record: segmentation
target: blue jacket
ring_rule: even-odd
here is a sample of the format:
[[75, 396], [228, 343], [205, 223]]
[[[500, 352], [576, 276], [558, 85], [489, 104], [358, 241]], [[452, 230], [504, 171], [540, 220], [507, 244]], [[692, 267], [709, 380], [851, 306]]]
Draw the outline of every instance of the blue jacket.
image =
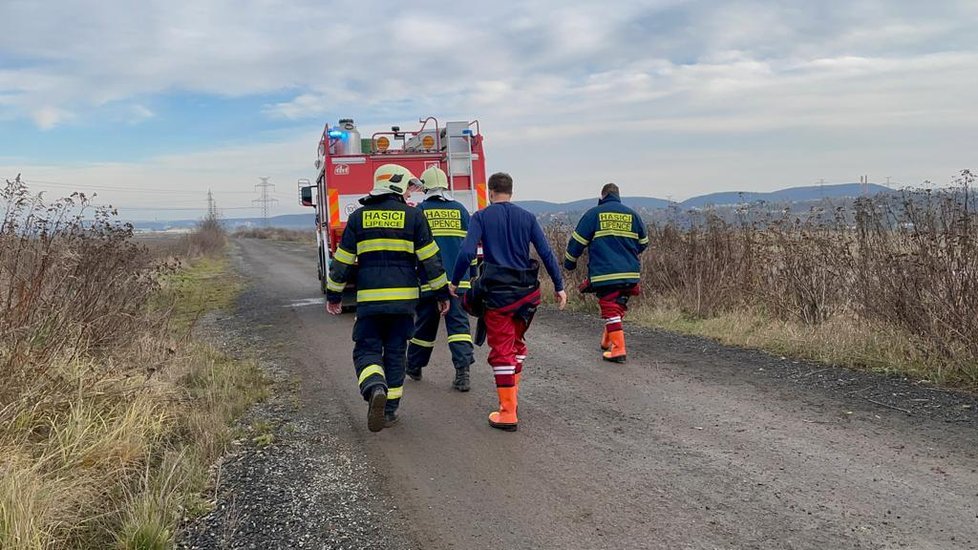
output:
[[383, 314], [414, 314], [420, 294], [418, 271], [420, 264], [430, 285], [440, 298], [448, 298], [447, 277], [440, 260], [438, 249], [425, 218], [417, 209], [406, 204], [402, 196], [391, 194], [361, 198], [363, 206], [351, 214], [331, 263], [327, 280], [327, 300], [332, 303], [341, 303], [345, 283], [355, 278], [357, 290], [357, 312], [359, 316]]
[[[425, 199], [416, 207], [426, 216], [433, 237], [438, 246], [442, 265], [447, 269], [453, 268], [460, 253], [462, 244], [469, 228], [470, 216], [466, 208], [460, 202], [437, 195]], [[421, 289], [424, 296], [429, 295], [432, 291], [423, 270], [419, 268], [419, 278], [422, 282]], [[462, 280], [458, 286], [463, 289], [470, 288], [470, 280]]]
[[477, 248], [481, 242], [485, 262], [501, 267], [518, 270], [528, 270], [533, 268], [533, 263], [530, 253], [530, 244], [532, 243], [552, 280], [557, 291], [563, 290], [563, 282], [558, 263], [538, 222], [532, 214], [510, 202], [502, 202], [493, 204], [473, 215], [468, 233], [462, 245], [462, 249], [451, 275], [451, 282], [457, 285], [469, 268], [472, 260], [476, 258]]
[[587, 211], [579, 222], [568, 244], [564, 260], [565, 269], [572, 270], [576, 268], [578, 258], [583, 254], [585, 248], [589, 248], [588, 272], [591, 285], [595, 287], [638, 283], [640, 276], [641, 266], [639, 256], [649, 244], [644, 222], [636, 212], [622, 204], [619, 196], [611, 194], [600, 200], [598, 205]]

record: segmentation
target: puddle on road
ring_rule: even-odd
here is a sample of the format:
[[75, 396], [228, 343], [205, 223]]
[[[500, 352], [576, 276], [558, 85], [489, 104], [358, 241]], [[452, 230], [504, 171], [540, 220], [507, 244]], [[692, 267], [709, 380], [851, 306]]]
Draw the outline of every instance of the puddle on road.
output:
[[324, 304], [324, 298], [305, 298], [307, 299], [295, 300], [281, 307], [292, 308], [315, 306]]

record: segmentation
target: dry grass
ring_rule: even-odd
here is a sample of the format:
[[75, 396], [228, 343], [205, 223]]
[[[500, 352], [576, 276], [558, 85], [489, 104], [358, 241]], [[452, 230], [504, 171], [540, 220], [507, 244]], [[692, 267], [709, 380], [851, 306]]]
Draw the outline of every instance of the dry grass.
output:
[[[634, 304], [631, 319], [650, 325], [713, 338], [735, 345], [756, 347], [787, 355], [844, 365], [896, 371], [950, 386], [978, 390], [978, 236], [978, 213], [973, 189], [974, 175], [964, 170], [953, 189], [908, 191], [897, 197], [858, 200], [852, 209], [816, 209], [799, 215], [786, 211], [770, 212], [762, 203], [743, 208], [736, 222], [727, 221], [709, 211], [691, 212], [668, 223], [650, 226], [651, 247], [642, 259], [643, 297]], [[554, 226], [550, 235], [561, 255], [570, 229]], [[568, 285], [576, 283], [583, 273], [575, 273]]]
[[229, 437], [228, 422], [266, 392], [266, 385], [255, 363], [235, 361], [188, 336], [201, 311], [230, 306], [236, 286], [215, 243], [224, 242], [213, 235], [191, 237], [198, 255], [177, 271], [132, 242], [131, 228], [115, 222], [110, 211], [87, 212], [84, 196], [47, 204], [14, 180], [3, 190], [3, 225], [0, 231], [0, 311], [4, 330], [0, 338], [0, 375], [5, 380], [0, 393], [0, 549], [80, 548], [171, 548], [179, 520], [207, 507], [199, 495], [209, 478], [209, 465], [221, 454]]

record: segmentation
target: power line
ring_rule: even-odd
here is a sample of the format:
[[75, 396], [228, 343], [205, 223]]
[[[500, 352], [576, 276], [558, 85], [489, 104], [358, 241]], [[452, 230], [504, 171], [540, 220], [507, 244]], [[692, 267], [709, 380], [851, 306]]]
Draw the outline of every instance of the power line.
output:
[[259, 205], [261, 209], [264, 227], [269, 225], [268, 216], [269, 210], [273, 205], [278, 203], [277, 199], [270, 197], [270, 192], [275, 188], [274, 184], [268, 183], [269, 177], [260, 177], [261, 183], [255, 185], [255, 187], [260, 193], [260, 198], [252, 200], [253, 203]]
[[213, 197], [214, 196], [209, 188], [207, 195], [208, 207], [208, 211], [207, 209], [209, 219], [217, 219], [217, 214], [216, 203]]

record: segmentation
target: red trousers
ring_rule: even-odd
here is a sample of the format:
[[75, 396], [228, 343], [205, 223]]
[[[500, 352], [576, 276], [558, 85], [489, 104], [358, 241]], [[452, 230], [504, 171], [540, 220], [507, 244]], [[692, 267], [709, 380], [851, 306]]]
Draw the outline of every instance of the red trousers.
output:
[[515, 385], [515, 374], [520, 373], [527, 353], [527, 347], [524, 337], [529, 325], [529, 321], [510, 312], [499, 310], [488, 310], [484, 318], [486, 326], [486, 339], [490, 349], [488, 361], [493, 370], [497, 387], [510, 387]]
[[598, 291], [598, 301], [601, 314], [606, 324], [606, 331], [610, 333], [622, 330], [622, 320], [627, 310], [627, 304], [630, 297], [639, 294], [639, 287], [635, 285], [630, 287], [618, 288], [604, 292]]
[[515, 301], [502, 307], [486, 309], [483, 319], [486, 330], [486, 339], [490, 348], [488, 361], [493, 370], [497, 387], [511, 387], [516, 385], [516, 374], [521, 373], [527, 354], [525, 334], [542, 299], [538, 288]]

